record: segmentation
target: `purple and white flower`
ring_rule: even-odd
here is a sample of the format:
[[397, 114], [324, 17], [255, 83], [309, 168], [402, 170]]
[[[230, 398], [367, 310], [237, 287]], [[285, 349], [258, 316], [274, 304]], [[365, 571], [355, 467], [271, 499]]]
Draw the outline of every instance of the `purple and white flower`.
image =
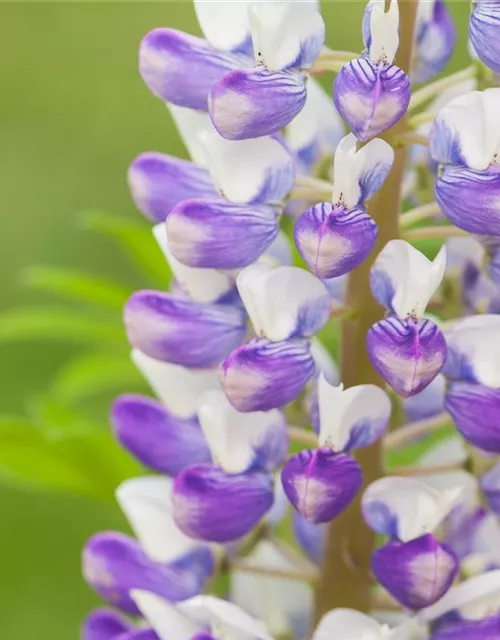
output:
[[469, 23], [469, 35], [470, 41], [474, 50], [483, 63], [492, 69], [495, 73], [500, 73], [500, 43], [498, 38], [498, 34], [500, 25], [500, 7], [495, 0], [475, 0], [472, 6], [472, 11]]
[[422, 83], [431, 79], [442, 71], [452, 56], [455, 47], [456, 37], [456, 30], [444, 0], [420, 0], [417, 17], [417, 27], [416, 54], [414, 60], [414, 65], [411, 72], [411, 78], [413, 82]]
[[334, 85], [334, 101], [338, 110], [358, 140], [367, 141], [391, 127], [402, 118], [408, 107], [410, 99], [410, 83], [407, 74], [394, 64], [394, 59], [399, 46], [399, 13], [398, 2], [393, 0], [386, 14], [384, 0], [370, 0], [367, 10], [369, 14], [369, 29], [365, 28], [364, 35], [367, 52], [344, 66], [336, 77]]
[[394, 151], [385, 141], [378, 139], [371, 141], [360, 150], [356, 150], [356, 140], [353, 134], [349, 134], [338, 145], [335, 156], [332, 202], [325, 202], [317, 204], [303, 213], [296, 222], [294, 233], [295, 242], [300, 253], [307, 265], [318, 277], [326, 279], [334, 278], [344, 275], [361, 264], [371, 252], [378, 236], [378, 230], [375, 221], [366, 213], [365, 203], [379, 190], [391, 169], [394, 158]]

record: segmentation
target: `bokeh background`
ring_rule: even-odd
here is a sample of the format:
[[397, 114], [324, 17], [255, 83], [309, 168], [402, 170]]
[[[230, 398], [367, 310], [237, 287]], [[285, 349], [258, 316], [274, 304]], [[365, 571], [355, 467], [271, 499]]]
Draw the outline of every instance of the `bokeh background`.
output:
[[[141, 37], [153, 27], [166, 26], [198, 32], [192, 4], [186, 2], [0, 2], [0, 239], [0, 399], [0, 514], [0, 636], [12, 640], [64, 640], [77, 637], [80, 620], [97, 601], [80, 576], [80, 550], [85, 540], [98, 530], [127, 528], [111, 497], [114, 483], [137, 468], [112, 447], [106, 411], [115, 390], [136, 391], [134, 373], [128, 369], [119, 309], [122, 297], [135, 288], [161, 285], [163, 262], [148, 238], [148, 225], [143, 225], [126, 189], [126, 169], [140, 151], [155, 150], [181, 155], [185, 152], [163, 104], [148, 93], [137, 72], [137, 50]], [[331, 48], [360, 50], [360, 23], [364, 2], [330, 1], [322, 5]], [[459, 50], [449, 68], [455, 70], [468, 61], [465, 40], [468, 2], [450, 2], [461, 35]], [[112, 239], [118, 235], [125, 241], [135, 236], [139, 249], [132, 258]], [[72, 269], [66, 282], [51, 271], [30, 268], [37, 265]], [[117, 284], [74, 279], [72, 273], [84, 271]], [[91, 430], [95, 437], [89, 445], [77, 439]], [[55, 455], [53, 449], [64, 438], [71, 440]], [[105, 474], [107, 462], [119, 471]], [[115, 215], [122, 226], [112, 226]]]

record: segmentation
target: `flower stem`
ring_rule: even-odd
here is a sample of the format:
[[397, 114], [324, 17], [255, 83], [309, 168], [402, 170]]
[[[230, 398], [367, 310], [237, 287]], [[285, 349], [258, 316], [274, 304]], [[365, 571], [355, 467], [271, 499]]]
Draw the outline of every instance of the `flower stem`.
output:
[[423, 239], [438, 238], [461, 237], [470, 235], [465, 231], [454, 226], [450, 225], [445, 225], [443, 226], [438, 226], [424, 227], [406, 231], [403, 235], [404, 239], [409, 241], [412, 240]]
[[411, 99], [409, 109], [411, 111], [417, 108], [430, 99], [435, 97], [445, 90], [467, 80], [474, 78], [477, 73], [477, 69], [475, 63], [466, 68], [428, 84], [415, 92]]
[[420, 221], [426, 219], [431, 218], [440, 214], [441, 210], [437, 202], [432, 202], [427, 204], [417, 207], [401, 215], [400, 220], [400, 224], [403, 229], [407, 228]]
[[271, 577], [280, 578], [304, 582], [314, 582], [317, 578], [317, 571], [295, 570], [289, 570], [275, 569], [264, 566], [253, 565], [242, 559], [235, 559], [230, 561], [230, 566], [231, 570]]
[[[406, 158], [406, 146], [395, 149], [395, 159], [392, 170], [381, 189], [369, 202], [368, 211], [378, 224], [379, 234], [376, 248], [363, 264], [349, 275], [346, 304], [355, 310], [355, 315], [342, 321], [341, 373], [342, 381], [346, 387], [367, 383], [383, 386], [383, 382], [375, 372], [369, 360], [366, 348], [366, 335], [371, 325], [383, 317], [383, 310], [372, 297], [369, 285], [370, 269], [377, 255], [387, 242], [399, 236], [399, 225], [401, 194]], [[370, 574], [371, 558], [375, 543], [375, 536], [363, 521], [360, 507], [361, 491], [354, 503], [328, 527], [325, 555], [317, 586], [316, 594], [314, 622], [317, 623], [324, 613], [336, 607], [349, 607], [364, 611], [369, 611], [371, 594], [370, 581], [366, 578]], [[413, 47], [418, 0], [398, 0], [400, 16], [400, 45], [395, 64], [407, 72], [410, 68]], [[380, 442], [357, 453], [356, 457], [363, 471], [365, 487], [382, 475], [382, 446]], [[391, 144], [399, 136], [408, 130], [408, 119], [406, 115], [382, 136]]]
[[456, 462], [458, 463], [453, 463], [431, 466], [411, 466], [396, 468], [389, 471], [387, 475], [402, 477], [412, 477], [432, 475], [456, 471], [459, 470], [465, 470], [466, 466], [464, 462]]
[[426, 136], [417, 134], [410, 131], [408, 131], [403, 133], [396, 138], [393, 143], [396, 148], [402, 146], [406, 146], [414, 144], [422, 146], [429, 146], [429, 138]]
[[433, 417], [414, 422], [401, 427], [385, 436], [383, 440], [383, 449], [387, 451], [403, 446], [411, 442], [415, 439], [441, 429], [449, 423], [451, 419], [447, 412], [443, 412]]
[[318, 448], [318, 439], [317, 435], [313, 432], [300, 427], [290, 426], [288, 429], [288, 433], [290, 440], [302, 444], [306, 445], [307, 447]]

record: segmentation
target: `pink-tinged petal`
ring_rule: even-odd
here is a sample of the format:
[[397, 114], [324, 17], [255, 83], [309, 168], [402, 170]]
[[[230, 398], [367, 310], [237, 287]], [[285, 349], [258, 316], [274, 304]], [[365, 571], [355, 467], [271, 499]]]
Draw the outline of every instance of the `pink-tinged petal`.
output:
[[231, 140], [240, 140], [259, 137], [277, 133], [294, 119], [304, 106], [306, 99], [306, 90], [305, 75], [291, 72], [271, 72], [261, 67], [252, 69], [232, 71], [213, 87], [209, 96], [209, 111], [213, 124], [222, 137]]
[[362, 481], [362, 472], [357, 462], [345, 454], [335, 454], [330, 451], [318, 449], [319, 450], [305, 450], [292, 456], [285, 465], [282, 471], [282, 480], [285, 493], [294, 507], [303, 518], [313, 523], [329, 522], [346, 509], [361, 489]]
[[271, 342], [267, 340], [254, 340], [234, 350], [221, 365], [222, 386], [230, 402], [240, 412], [263, 411], [282, 407], [296, 398], [315, 373], [315, 363], [310, 351], [307, 339], [295, 339], [279, 342]]
[[207, 103], [208, 95], [212, 87], [231, 70], [251, 65], [252, 60], [244, 56], [223, 52], [213, 48], [207, 41], [183, 32], [165, 28], [158, 28], [148, 33], [141, 42], [139, 53], [139, 70], [144, 81], [152, 93], [163, 100], [178, 106], [205, 111], [208, 109]]
[[145, 290], [134, 293], [125, 305], [124, 320], [128, 339], [133, 347], [155, 359], [189, 367], [205, 368], [218, 365], [225, 356], [243, 340], [246, 329], [244, 312], [236, 307], [216, 303], [202, 304], [157, 291], [149, 291]]
[[209, 542], [225, 543], [242, 538], [256, 526], [273, 504], [274, 496], [272, 478], [264, 473], [252, 472], [235, 475], [227, 474], [217, 467], [209, 465], [197, 465], [188, 468], [179, 474], [175, 480], [173, 494], [174, 517], [179, 528], [191, 537]]
[[296, 222], [294, 230], [294, 239], [299, 252], [311, 271], [321, 278], [328, 279], [338, 277], [351, 271], [361, 264], [371, 252], [378, 236], [378, 229], [374, 220], [361, 208], [346, 210], [325, 202], [318, 204], [304, 212]]
[[278, 216], [275, 210], [265, 205], [236, 205], [221, 199], [215, 199], [185, 200], [172, 209], [167, 221], [168, 246], [174, 257], [181, 263], [190, 267], [202, 268], [231, 269], [241, 268], [253, 263], [274, 242], [279, 230]]
[[179, 418], [168, 411], [162, 403], [144, 396], [130, 394], [118, 396], [112, 407], [111, 420], [115, 435], [120, 443], [142, 463], [153, 470], [170, 475], [175, 476], [186, 466], [197, 463], [210, 462], [211, 458], [205, 438], [198, 422], [195, 418]]
[[334, 102], [338, 110], [358, 140], [363, 141], [370, 140], [392, 126], [401, 119], [407, 110], [411, 94], [409, 80], [406, 74], [395, 65], [375, 66], [367, 56], [363, 56], [346, 64], [337, 75], [334, 85]]
[[106, 532], [95, 536], [88, 541], [83, 551], [83, 574], [88, 583], [108, 602], [135, 616], [138, 612], [129, 592], [133, 589], [144, 589], [172, 601], [184, 600], [197, 594], [201, 591], [207, 578], [214, 570], [212, 553], [207, 549], [194, 550], [189, 555], [169, 564], [154, 563], [142, 550], [137, 541], [120, 533]]
[[398, 394], [404, 397], [408, 397], [420, 392], [430, 384], [443, 368], [445, 362], [447, 349], [443, 335], [437, 326], [429, 320], [424, 320], [419, 323], [412, 321], [404, 321], [394, 317], [389, 317], [372, 326], [367, 335], [367, 347], [370, 360], [375, 369]]
[[492, 389], [481, 385], [468, 382], [454, 382], [450, 386], [445, 399], [445, 408], [451, 415], [459, 432], [469, 442], [483, 450], [495, 453], [500, 453], [500, 389]]
[[372, 560], [372, 569], [377, 579], [386, 590], [399, 602], [406, 608], [416, 610], [432, 605], [442, 597], [449, 589], [458, 573], [459, 567], [458, 560], [452, 550], [446, 545], [438, 542], [433, 535], [428, 534], [405, 543], [397, 542], [391, 542], [377, 550], [374, 554]]
[[156, 152], [150, 152], [142, 154], [135, 159], [128, 170], [128, 182], [131, 193], [137, 208], [148, 218], [157, 222], [163, 222], [175, 206], [184, 201], [196, 197], [217, 197], [218, 193], [207, 170], [202, 168], [191, 162]]
[[96, 609], [88, 615], [82, 627], [82, 632], [81, 636], [82, 640], [115, 640], [117, 636], [126, 632], [132, 627], [127, 620], [119, 614], [109, 609]]
[[479, 0], [474, 3], [469, 23], [469, 35], [471, 43], [480, 59], [496, 73], [500, 73], [500, 43], [498, 35], [500, 26], [500, 6], [493, 0]]

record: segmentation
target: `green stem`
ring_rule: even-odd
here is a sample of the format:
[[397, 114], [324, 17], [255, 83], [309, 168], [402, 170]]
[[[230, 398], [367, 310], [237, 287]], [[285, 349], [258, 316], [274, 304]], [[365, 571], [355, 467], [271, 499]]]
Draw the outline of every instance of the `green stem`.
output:
[[435, 217], [441, 213], [441, 210], [437, 202], [432, 202], [415, 208], [402, 214], [400, 218], [400, 224], [403, 229], [405, 229], [422, 220]]
[[437, 96], [446, 89], [447, 89], [467, 80], [474, 78], [477, 74], [477, 68], [475, 64], [450, 75], [428, 84], [414, 93], [411, 99], [409, 109], [411, 111], [417, 108], [429, 100]]
[[446, 225], [440, 226], [423, 227], [407, 231], [403, 234], [403, 238], [408, 241], [412, 240], [423, 239], [437, 238], [462, 237], [471, 235], [465, 231], [451, 225]]
[[[342, 321], [341, 364], [342, 382], [348, 387], [364, 383], [372, 383], [383, 387], [383, 382], [375, 372], [368, 358], [366, 347], [366, 335], [370, 327], [383, 317], [383, 311], [371, 295], [369, 284], [369, 273], [376, 256], [387, 242], [399, 236], [399, 224], [401, 192], [406, 156], [406, 147], [395, 149], [395, 160], [392, 170], [380, 191], [369, 203], [369, 212], [378, 223], [379, 233], [377, 245], [368, 260], [350, 274], [349, 278], [346, 304], [355, 310], [357, 314]], [[371, 556], [375, 545], [375, 537], [365, 524], [361, 514], [360, 503], [362, 491], [359, 496], [341, 516], [333, 521], [328, 529], [325, 558], [317, 584], [315, 607], [315, 624], [328, 611], [336, 607], [348, 607], [364, 611], [369, 611], [371, 594], [370, 581]], [[400, 15], [400, 45], [395, 64], [406, 71], [410, 68], [412, 56], [418, 0], [398, 0]], [[363, 470], [365, 487], [382, 475], [381, 442], [359, 452], [357, 459]], [[391, 144], [399, 136], [408, 130], [408, 120], [406, 116], [382, 136]]]

